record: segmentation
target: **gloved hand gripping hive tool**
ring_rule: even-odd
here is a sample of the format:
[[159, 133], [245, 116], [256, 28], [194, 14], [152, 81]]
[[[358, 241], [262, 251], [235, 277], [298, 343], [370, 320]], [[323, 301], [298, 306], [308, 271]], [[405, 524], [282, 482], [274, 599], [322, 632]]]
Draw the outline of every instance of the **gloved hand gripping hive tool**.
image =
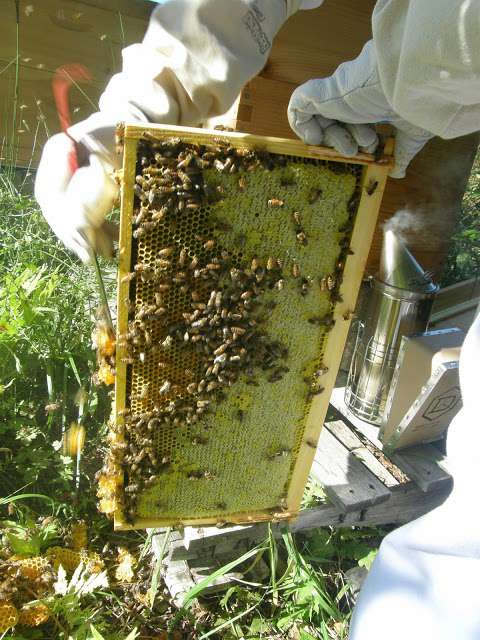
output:
[[[83, 65], [76, 63], [61, 66], [56, 71], [52, 80], [52, 89], [54, 97], [62, 131], [69, 138], [72, 143], [72, 147], [68, 158], [70, 170], [73, 175], [80, 165], [79, 160], [79, 145], [75, 139], [71, 136], [68, 130], [71, 125], [71, 120], [68, 95], [72, 84], [81, 81], [87, 81], [91, 79], [91, 74]], [[105, 319], [113, 332], [113, 324], [109, 307], [105, 288], [96, 253], [91, 247], [90, 252], [96, 275], [101, 300], [104, 311]]]

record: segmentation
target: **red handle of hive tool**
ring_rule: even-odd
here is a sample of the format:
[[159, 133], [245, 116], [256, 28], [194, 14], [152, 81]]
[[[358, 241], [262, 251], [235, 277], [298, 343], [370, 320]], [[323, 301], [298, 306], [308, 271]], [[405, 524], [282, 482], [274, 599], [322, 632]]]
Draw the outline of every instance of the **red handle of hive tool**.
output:
[[77, 142], [69, 135], [68, 130], [71, 124], [71, 119], [69, 103], [69, 92], [73, 83], [91, 80], [91, 75], [86, 67], [77, 63], [60, 66], [56, 71], [52, 80], [52, 89], [54, 97], [61, 128], [64, 133], [70, 138], [73, 143], [73, 147], [69, 154], [68, 159], [70, 169], [73, 174], [78, 168]]

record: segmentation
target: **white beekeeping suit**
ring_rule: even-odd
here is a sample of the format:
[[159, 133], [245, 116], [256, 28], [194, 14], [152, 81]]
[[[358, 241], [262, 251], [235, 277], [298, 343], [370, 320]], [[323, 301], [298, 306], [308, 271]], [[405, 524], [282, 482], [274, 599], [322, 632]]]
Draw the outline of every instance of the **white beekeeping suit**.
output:
[[[46, 144], [37, 174], [36, 195], [47, 221], [62, 241], [86, 261], [89, 244], [107, 253], [111, 244], [103, 223], [118, 189], [109, 174], [118, 161], [113, 151], [113, 128], [120, 119], [193, 126], [228, 109], [244, 84], [264, 66], [275, 35], [287, 18], [298, 10], [320, 6], [319, 0], [164, 0], [153, 13], [144, 41], [123, 50], [123, 71], [112, 78], [100, 101], [100, 111], [68, 130], [87, 154], [88, 162], [73, 174], [67, 159], [73, 143], [65, 134], [56, 135]], [[371, 125], [386, 120], [398, 129], [393, 176], [402, 177], [410, 160], [433, 134], [449, 139], [480, 129], [480, 0], [378, 0], [372, 17], [373, 37], [356, 60], [342, 64], [330, 78], [311, 80], [294, 91], [287, 111], [291, 126], [307, 143], [332, 145], [345, 154], [355, 154], [359, 147], [372, 151], [378, 140]], [[350, 640], [480, 640], [480, 591], [476, 583], [480, 561], [480, 522], [475, 474], [480, 465], [480, 435], [478, 389], [480, 374], [480, 319], [468, 334], [461, 356], [461, 384], [464, 406], [449, 429], [448, 452], [453, 464], [454, 490], [443, 506], [386, 536], [361, 595], [351, 625]]]
[[466, 336], [460, 359], [460, 382], [463, 406], [449, 427], [447, 439], [447, 452], [454, 483], [452, 493], [442, 505], [424, 516], [398, 529], [386, 536], [361, 592], [354, 612], [350, 630], [350, 640], [426, 640], [478, 640], [480, 636], [480, 591], [478, 585], [480, 566], [480, 514], [477, 480], [480, 458], [479, 382], [480, 376], [480, 314]]

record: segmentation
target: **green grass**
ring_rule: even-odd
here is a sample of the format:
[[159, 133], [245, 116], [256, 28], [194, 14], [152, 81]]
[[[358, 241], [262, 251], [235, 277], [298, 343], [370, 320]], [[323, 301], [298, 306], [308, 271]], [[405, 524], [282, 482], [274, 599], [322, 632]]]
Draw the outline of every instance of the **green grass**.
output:
[[456, 230], [451, 242], [442, 280], [442, 287], [475, 277], [479, 277], [480, 273], [480, 152], [474, 163], [463, 200], [462, 207]]

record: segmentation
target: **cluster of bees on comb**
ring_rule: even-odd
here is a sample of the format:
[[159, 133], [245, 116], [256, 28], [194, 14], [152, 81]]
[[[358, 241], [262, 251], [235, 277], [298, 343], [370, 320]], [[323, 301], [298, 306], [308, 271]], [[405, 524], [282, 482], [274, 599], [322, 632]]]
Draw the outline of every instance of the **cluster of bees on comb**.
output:
[[113, 329], [103, 320], [99, 320], [92, 334], [92, 345], [96, 350], [98, 368], [96, 374], [96, 380], [108, 386], [114, 384], [115, 380], [115, 363], [116, 341]]
[[[301, 295], [307, 294], [312, 283], [300, 273], [300, 266], [295, 261], [287, 274], [281, 260], [275, 257], [240, 259], [221, 247], [212, 230], [230, 230], [225, 221], [207, 220], [213, 226], [190, 238], [187, 246], [179, 228], [182, 218], [224, 198], [223, 186], [205, 182], [204, 170], [213, 169], [220, 173], [239, 174], [238, 190], [245, 190], [249, 172], [285, 167], [288, 160], [285, 156], [233, 146], [228, 140], [216, 139], [213, 145], [188, 143], [176, 138], [161, 140], [147, 137], [139, 142], [133, 225], [133, 270], [123, 277], [123, 284], [130, 283], [130, 294], [126, 302], [129, 314], [127, 331], [117, 337], [123, 363], [129, 366], [153, 361], [162, 372], [162, 384], [156, 389], [150, 380], [131, 397], [137, 409], [127, 408], [121, 411], [112, 429], [109, 452], [99, 476], [101, 509], [108, 514], [121, 507], [127, 522], [134, 522], [137, 512], [138, 497], [172, 466], [169, 457], [159, 455], [155, 446], [155, 433], [161, 428], [194, 425], [226, 398], [226, 390], [240, 380], [256, 386], [261, 375], [270, 383], [279, 382], [288, 371], [288, 348], [267, 334], [264, 325], [276, 303], [268, 293], [280, 294], [289, 276], [297, 280]], [[160, 224], [172, 229], [175, 240], [167, 246], [162, 246], [147, 260], [142, 259], [141, 245]], [[334, 272], [319, 280], [319, 287], [338, 299], [346, 248]], [[189, 354], [194, 364], [171, 376], [171, 354], [180, 352]], [[302, 246], [308, 242], [299, 212], [294, 212], [293, 223], [296, 239]], [[132, 286], [148, 288], [150, 304], [133, 304]], [[169, 303], [179, 291], [186, 302], [175, 318], [171, 316]], [[322, 392], [318, 380], [325, 370], [316, 372], [307, 382], [309, 396]], [[215, 477], [207, 470], [199, 469], [188, 473], [191, 481]], [[321, 318], [311, 318], [310, 323], [333, 327], [332, 315]], [[283, 201], [272, 197], [266, 204], [270, 207], [283, 207]], [[312, 202], [322, 196], [317, 188], [311, 194]], [[195, 437], [191, 444], [202, 444], [207, 438]], [[137, 410], [143, 401], [147, 410]]]

